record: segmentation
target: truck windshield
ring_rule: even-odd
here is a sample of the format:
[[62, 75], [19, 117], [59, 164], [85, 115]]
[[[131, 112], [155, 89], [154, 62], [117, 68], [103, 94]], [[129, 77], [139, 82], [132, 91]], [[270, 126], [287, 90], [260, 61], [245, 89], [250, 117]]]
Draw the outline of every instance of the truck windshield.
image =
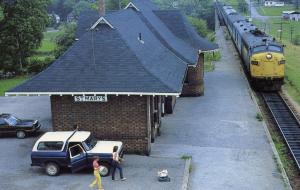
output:
[[97, 144], [97, 140], [91, 135], [84, 141], [85, 148], [88, 150], [89, 150], [93, 149], [96, 144]]

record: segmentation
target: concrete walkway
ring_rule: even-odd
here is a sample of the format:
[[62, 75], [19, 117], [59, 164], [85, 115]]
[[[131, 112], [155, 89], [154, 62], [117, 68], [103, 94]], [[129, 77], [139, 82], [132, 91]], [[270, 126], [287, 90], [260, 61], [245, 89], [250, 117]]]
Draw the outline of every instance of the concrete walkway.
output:
[[152, 149], [152, 155], [165, 156], [173, 156], [192, 155], [192, 170], [189, 189], [194, 190], [202, 189], [207, 190], [280, 190], [285, 188], [284, 182], [273, 158], [273, 153], [269, 143], [262, 123], [257, 121], [255, 117], [258, 112], [253, 101], [250, 96], [248, 86], [240, 68], [240, 60], [231, 42], [224, 39], [224, 32], [219, 28], [216, 35], [222, 56], [222, 60], [216, 63], [216, 70], [205, 75], [205, 96], [193, 98], [179, 98], [173, 115], [168, 116], [164, 118], [162, 129], [162, 135], [156, 141]]

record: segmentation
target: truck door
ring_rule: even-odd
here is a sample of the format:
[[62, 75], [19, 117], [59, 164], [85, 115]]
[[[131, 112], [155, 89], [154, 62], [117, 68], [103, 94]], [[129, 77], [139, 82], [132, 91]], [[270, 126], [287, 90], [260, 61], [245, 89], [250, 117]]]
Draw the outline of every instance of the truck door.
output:
[[86, 153], [82, 147], [78, 144], [75, 145], [69, 148], [70, 161], [71, 169], [71, 170], [73, 173], [87, 167], [87, 157]]

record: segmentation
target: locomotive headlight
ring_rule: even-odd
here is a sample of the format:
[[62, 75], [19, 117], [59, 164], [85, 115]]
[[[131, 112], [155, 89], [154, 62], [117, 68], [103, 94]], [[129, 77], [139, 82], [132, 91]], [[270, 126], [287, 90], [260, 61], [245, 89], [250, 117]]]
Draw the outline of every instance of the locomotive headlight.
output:
[[281, 60], [277, 63], [280, 64], [285, 64], [285, 60]]
[[251, 61], [251, 64], [254, 65], [258, 65], [260, 63], [257, 61]]
[[272, 60], [272, 54], [268, 53], [266, 56], [266, 58], [270, 60], [271, 58]]

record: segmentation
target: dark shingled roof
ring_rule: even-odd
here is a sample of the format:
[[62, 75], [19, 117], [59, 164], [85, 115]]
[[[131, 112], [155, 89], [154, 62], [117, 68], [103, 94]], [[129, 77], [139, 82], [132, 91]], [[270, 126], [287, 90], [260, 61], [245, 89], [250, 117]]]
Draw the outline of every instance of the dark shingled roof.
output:
[[[71, 48], [47, 69], [24, 83], [7, 92], [133, 92], [156, 93], [180, 93], [186, 70], [186, 64], [162, 45], [144, 23], [138, 18], [133, 10], [125, 10], [107, 15], [106, 19], [114, 26], [114, 30], [105, 24], [99, 24], [95, 30], [86, 32]], [[144, 43], [138, 40], [139, 33], [142, 33], [142, 39]]]
[[132, 0], [132, 1], [136, 7], [140, 10], [140, 12], [136, 12], [140, 17], [141, 19], [151, 30], [161, 42], [177, 56], [186, 62], [190, 64], [196, 64], [198, 60], [198, 50], [179, 38], [175, 36], [161, 20], [154, 14], [153, 10], [158, 10], [158, 9], [151, 1], [145, 0]]
[[178, 10], [155, 10], [154, 12], [173, 33], [179, 38], [190, 44], [195, 48], [199, 49], [203, 51], [209, 51], [218, 49], [217, 45], [210, 42], [206, 39], [199, 36], [199, 35], [195, 30], [188, 22], [184, 15]]

